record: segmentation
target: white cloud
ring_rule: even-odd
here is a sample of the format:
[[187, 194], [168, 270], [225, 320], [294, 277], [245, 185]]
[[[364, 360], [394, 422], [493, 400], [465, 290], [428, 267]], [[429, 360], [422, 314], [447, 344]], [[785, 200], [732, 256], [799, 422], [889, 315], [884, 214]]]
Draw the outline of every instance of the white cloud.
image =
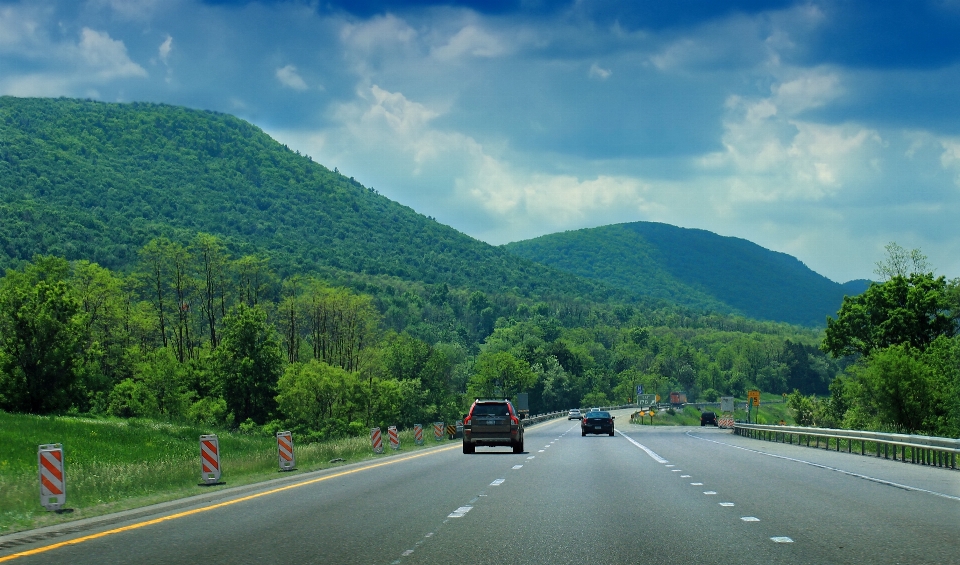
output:
[[160, 59], [164, 64], [168, 64], [168, 58], [172, 50], [172, 44], [173, 40], [172, 36], [168, 34], [166, 38], [162, 44], [158, 47], [158, 52]]
[[147, 72], [128, 57], [126, 47], [122, 41], [112, 39], [107, 32], [100, 32], [84, 27], [81, 33], [81, 40], [78, 46], [78, 52], [80, 56], [95, 73], [102, 79], [109, 79], [121, 77], [142, 77], [147, 76]]
[[607, 69], [600, 67], [597, 63], [593, 63], [589, 70], [588, 76], [591, 78], [597, 78], [601, 80], [605, 80], [612, 75], [612, 70]]
[[944, 169], [950, 170], [955, 173], [954, 184], [960, 188], [960, 138], [945, 138], [938, 141], [942, 148], [942, 152], [940, 156], [940, 162]]
[[34, 39], [37, 33], [38, 25], [30, 14], [13, 6], [0, 7], [0, 49], [7, 50], [13, 48], [24, 48], [26, 43]]
[[727, 116], [724, 121], [723, 152], [706, 155], [698, 162], [706, 169], [723, 170], [727, 178], [728, 196], [734, 201], [765, 201], [818, 200], [836, 193], [846, 182], [859, 183], [877, 172], [871, 162], [883, 142], [877, 131], [854, 124], [826, 125], [798, 119], [796, 115], [806, 109], [823, 105], [840, 93], [840, 79], [835, 75], [811, 71], [785, 82], [773, 85], [769, 98], [751, 99], [731, 95], [726, 104]]
[[391, 14], [386, 14], [361, 23], [349, 23], [344, 25], [341, 30], [340, 37], [343, 42], [352, 48], [367, 52], [385, 48], [389, 48], [399, 45], [408, 45], [416, 38], [417, 34], [415, 30], [403, 20]]
[[432, 50], [432, 55], [439, 60], [449, 60], [458, 58], [464, 55], [488, 58], [502, 56], [508, 52], [508, 48], [502, 40], [474, 25], [467, 25], [461, 29], [447, 41], [447, 43]]
[[296, 67], [289, 64], [285, 66], [277, 69], [275, 75], [281, 84], [289, 88], [300, 91], [307, 90], [308, 86], [303, 79], [297, 72]]

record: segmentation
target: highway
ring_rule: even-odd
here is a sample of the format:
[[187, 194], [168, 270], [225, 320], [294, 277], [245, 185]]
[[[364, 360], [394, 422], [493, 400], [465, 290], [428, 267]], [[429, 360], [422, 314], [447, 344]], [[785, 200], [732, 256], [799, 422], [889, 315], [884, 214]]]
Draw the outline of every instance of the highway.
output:
[[265, 485], [262, 490], [33, 542], [0, 550], [0, 562], [20, 564], [303, 564], [446, 565], [590, 563], [594, 564], [795, 563], [960, 563], [960, 472], [743, 438], [715, 428], [631, 426], [624, 411], [617, 413], [617, 436], [580, 436], [578, 421], [556, 420], [527, 428], [524, 454], [512, 454], [509, 448], [479, 448], [475, 455], [464, 455], [456, 444], [305, 475], [297, 482]]

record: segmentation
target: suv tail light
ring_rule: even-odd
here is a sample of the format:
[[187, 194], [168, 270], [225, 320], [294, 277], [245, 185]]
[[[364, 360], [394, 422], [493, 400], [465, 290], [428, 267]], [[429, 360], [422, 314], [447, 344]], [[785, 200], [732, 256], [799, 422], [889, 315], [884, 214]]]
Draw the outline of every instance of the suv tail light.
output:
[[511, 423], [514, 425], [519, 425], [519, 419], [515, 416], [511, 414], [510, 416], [511, 420]]

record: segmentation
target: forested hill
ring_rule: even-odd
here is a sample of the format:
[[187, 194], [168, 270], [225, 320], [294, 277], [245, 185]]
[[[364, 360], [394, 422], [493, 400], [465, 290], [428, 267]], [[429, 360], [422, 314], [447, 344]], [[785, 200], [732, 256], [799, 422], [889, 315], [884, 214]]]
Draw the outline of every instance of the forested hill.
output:
[[842, 285], [821, 276], [790, 255], [769, 250], [743, 239], [722, 236], [704, 230], [688, 229], [652, 222], [636, 222], [553, 234], [509, 244], [505, 248], [518, 255], [577, 275], [594, 279], [638, 293], [697, 308], [739, 313], [757, 319], [780, 321], [808, 326], [824, 326], [826, 315], [835, 315], [845, 294], [858, 294], [866, 288], [868, 281], [851, 281]]
[[0, 267], [13, 267], [39, 253], [93, 261], [112, 269], [124, 270], [137, 260], [137, 251], [157, 235], [184, 242], [200, 231], [222, 237], [235, 252], [265, 254], [282, 276], [325, 268], [485, 290], [510, 291], [525, 295], [576, 295], [597, 298], [603, 295], [602, 285], [558, 272], [469, 237], [390, 200], [276, 142], [257, 127], [230, 115], [155, 104], [116, 104], [68, 99], [32, 99], [0, 97]]

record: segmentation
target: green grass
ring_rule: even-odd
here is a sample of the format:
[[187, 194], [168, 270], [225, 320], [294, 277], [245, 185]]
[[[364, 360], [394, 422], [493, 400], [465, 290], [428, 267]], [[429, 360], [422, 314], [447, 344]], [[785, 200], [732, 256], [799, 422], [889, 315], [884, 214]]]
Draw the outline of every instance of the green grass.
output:
[[[299, 445], [294, 436], [297, 471], [279, 474], [275, 438], [144, 420], [109, 420], [69, 417], [43, 417], [0, 412], [0, 535], [77, 519], [100, 515], [222, 489], [389, 455], [393, 453], [384, 433], [384, 455], [374, 455], [367, 437]], [[74, 509], [71, 513], [58, 514], [47, 511], [40, 505], [37, 462], [37, 446], [45, 443], [61, 443], [64, 449], [67, 498], [66, 508]], [[199, 435], [217, 432], [221, 452], [222, 486], [200, 487]], [[417, 450], [411, 429], [400, 432], [401, 451]], [[432, 427], [425, 425], [425, 446], [434, 445]], [[336, 458], [345, 459], [343, 463], [329, 463]]]
[[[670, 414], [670, 410], [659, 412], [652, 418], [652, 424], [656, 426], [700, 426], [701, 411], [692, 405], [687, 405], [680, 409], [673, 409], [674, 414]], [[774, 399], [774, 395], [766, 402], [762, 395], [759, 412], [755, 409], [751, 414], [751, 419], [754, 423], [769, 424], [779, 424], [782, 419], [788, 426], [796, 424], [786, 405], [781, 403], [775, 404], [769, 401]], [[734, 420], [746, 421], [747, 413], [743, 410], [737, 410], [734, 414]], [[642, 425], [650, 425], [651, 418], [644, 415]], [[640, 419], [630, 419], [631, 423], [641, 424]], [[717, 412], [714, 408], [706, 410]]]

